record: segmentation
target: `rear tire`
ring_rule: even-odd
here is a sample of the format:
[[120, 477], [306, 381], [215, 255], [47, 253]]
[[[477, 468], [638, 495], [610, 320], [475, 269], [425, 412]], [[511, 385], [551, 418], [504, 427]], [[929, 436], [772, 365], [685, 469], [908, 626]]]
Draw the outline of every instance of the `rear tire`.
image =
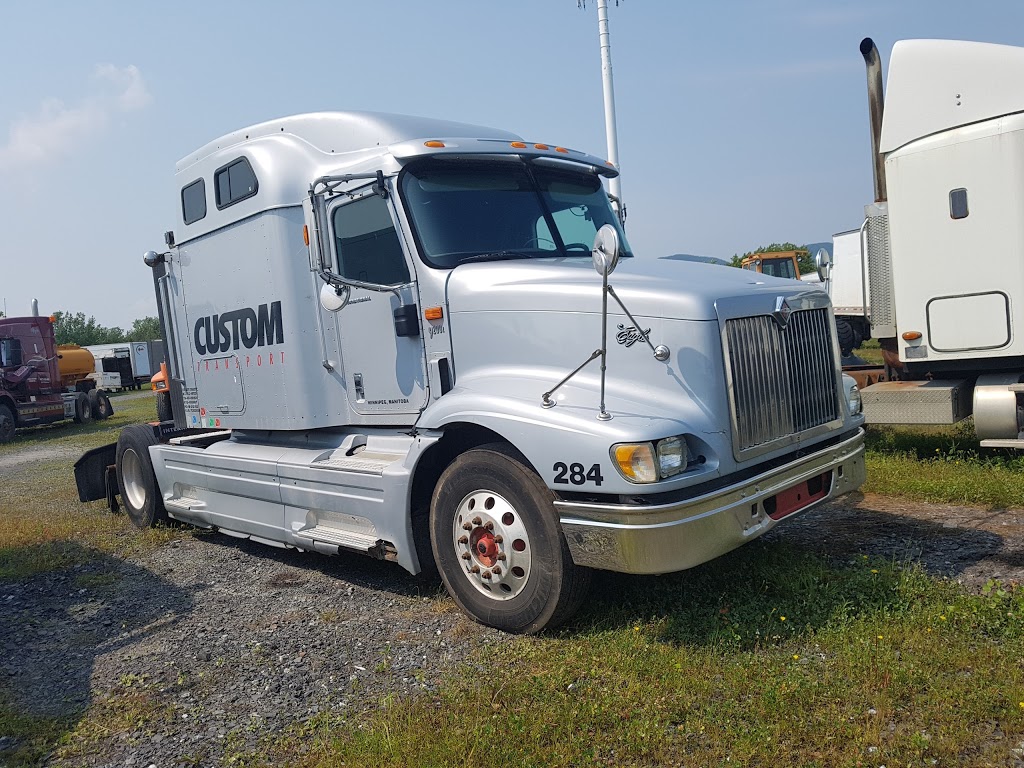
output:
[[857, 335], [852, 325], [846, 319], [836, 318], [836, 329], [842, 357], [847, 357], [851, 355], [853, 350], [858, 346]]
[[153, 527], [158, 523], [169, 521], [155, 476], [149, 450], [150, 446], [158, 444], [151, 428], [145, 425], [133, 425], [124, 429], [118, 438], [116, 452], [116, 474], [122, 500], [129, 518], [136, 527], [142, 529]]
[[9, 406], [0, 403], [0, 444], [4, 444], [13, 440], [16, 428], [16, 422], [14, 413]]
[[590, 570], [575, 566], [553, 509], [553, 494], [511, 446], [498, 443], [475, 448], [458, 457], [441, 475], [433, 495], [430, 514], [430, 530], [433, 553], [444, 584], [456, 603], [477, 621], [510, 633], [534, 633], [554, 627], [569, 619], [583, 601], [590, 579]]
[[92, 422], [93, 418], [93, 414], [91, 402], [88, 394], [84, 392], [78, 392], [75, 397], [74, 422], [81, 424], [88, 424]]
[[156, 404], [158, 420], [162, 422], [174, 421], [173, 412], [169, 392], [158, 392], [156, 395]]
[[97, 420], [104, 420], [108, 418], [112, 415], [113, 411], [109, 398], [103, 390], [94, 389], [89, 391], [89, 398], [93, 416]]

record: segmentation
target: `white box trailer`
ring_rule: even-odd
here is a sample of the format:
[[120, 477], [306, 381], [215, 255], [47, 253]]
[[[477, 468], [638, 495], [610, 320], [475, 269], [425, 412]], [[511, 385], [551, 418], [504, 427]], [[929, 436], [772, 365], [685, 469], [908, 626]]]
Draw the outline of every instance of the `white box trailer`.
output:
[[697, 565], [755, 538], [789, 516], [859, 487], [865, 475], [857, 389], [842, 376], [828, 297], [814, 287], [707, 265], [634, 257], [602, 184], [617, 169], [586, 153], [489, 128], [406, 116], [348, 112], [301, 115], [252, 126], [212, 142], [179, 162], [174, 184], [179, 205], [166, 252], [148, 252], [168, 354], [170, 422], [126, 429], [117, 443], [86, 454], [75, 468], [82, 500], [120, 495], [131, 519], [140, 527], [170, 518], [279, 546], [329, 553], [345, 549], [395, 561], [412, 573], [435, 566], [458, 604], [477, 620], [509, 631], [532, 632], [565, 620], [580, 602], [591, 568], [657, 575]]
[[1024, 448], [1024, 336], [1016, 333], [1024, 324], [1024, 264], [1019, 255], [1024, 244], [1024, 219], [1017, 201], [1024, 181], [1024, 48], [947, 40], [902, 40], [893, 46], [884, 100], [881, 61], [874, 43], [866, 38], [860, 46], [867, 65], [871, 123], [875, 202], [865, 207], [865, 237], [871, 334], [880, 341], [894, 382], [867, 388], [863, 394], [868, 421], [879, 423], [949, 423], [971, 415], [983, 446]]

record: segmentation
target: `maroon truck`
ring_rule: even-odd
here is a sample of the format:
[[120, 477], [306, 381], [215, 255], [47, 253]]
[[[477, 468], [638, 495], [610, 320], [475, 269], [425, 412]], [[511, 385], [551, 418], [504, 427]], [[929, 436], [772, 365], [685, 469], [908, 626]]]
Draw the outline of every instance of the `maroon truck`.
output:
[[0, 443], [10, 442], [18, 428], [71, 419], [78, 423], [87, 423], [95, 419], [105, 419], [113, 412], [108, 396], [91, 377], [96, 363], [89, 351], [74, 345], [56, 345], [52, 321], [44, 315], [0, 319]]

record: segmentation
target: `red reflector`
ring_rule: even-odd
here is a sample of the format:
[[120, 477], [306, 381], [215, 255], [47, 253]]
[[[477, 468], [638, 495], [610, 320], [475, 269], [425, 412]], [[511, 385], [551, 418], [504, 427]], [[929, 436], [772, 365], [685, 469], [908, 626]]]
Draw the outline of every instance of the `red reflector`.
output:
[[773, 520], [778, 520], [802, 509], [816, 501], [826, 497], [831, 488], [832, 472], [829, 471], [780, 492], [772, 497], [765, 499], [763, 503], [765, 510]]

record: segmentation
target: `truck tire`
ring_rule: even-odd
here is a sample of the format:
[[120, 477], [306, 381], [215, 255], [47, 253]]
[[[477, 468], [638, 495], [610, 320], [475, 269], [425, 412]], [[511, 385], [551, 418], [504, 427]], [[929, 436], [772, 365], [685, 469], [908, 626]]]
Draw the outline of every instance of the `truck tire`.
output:
[[836, 329], [842, 357], [848, 357], [854, 349], [858, 347], [857, 335], [852, 325], [846, 320], [842, 318], [836, 318]]
[[93, 418], [93, 414], [91, 402], [88, 394], [84, 392], [78, 392], [75, 396], [74, 418], [73, 419], [75, 423], [84, 424], [88, 424], [92, 422]]
[[137, 528], [144, 529], [169, 521], [156, 480], [148, 447], [158, 443], [151, 428], [145, 425], [133, 425], [124, 429], [118, 438], [116, 450], [116, 475], [121, 497], [130, 520]]
[[0, 404], [0, 444], [10, 442], [14, 438], [16, 427], [16, 422], [14, 414], [10, 407], [5, 404]]
[[158, 392], [156, 395], [156, 409], [159, 422], [166, 422], [173, 421], [174, 419], [170, 396], [170, 392]]
[[512, 633], [534, 633], [562, 624], [579, 608], [590, 582], [590, 570], [574, 565], [553, 507], [553, 494], [510, 445], [496, 443], [473, 449], [459, 456], [441, 475], [431, 500], [430, 533], [434, 557], [447, 591], [464, 611], [481, 623]]
[[113, 411], [109, 398], [104, 390], [92, 389], [88, 394], [93, 416], [97, 420], [104, 420], [108, 418], [112, 415]]

